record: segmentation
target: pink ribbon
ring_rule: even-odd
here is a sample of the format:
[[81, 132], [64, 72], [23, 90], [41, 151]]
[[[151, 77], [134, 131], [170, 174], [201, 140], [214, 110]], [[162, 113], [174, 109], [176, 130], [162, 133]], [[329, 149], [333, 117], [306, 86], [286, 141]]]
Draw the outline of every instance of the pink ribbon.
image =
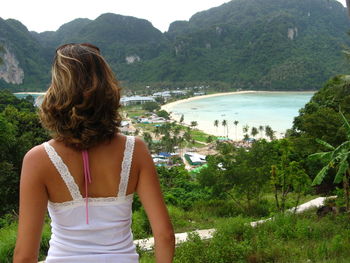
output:
[[92, 182], [90, 173], [89, 162], [88, 152], [87, 150], [83, 150], [82, 153], [84, 169], [85, 190], [86, 210], [86, 224], [89, 224], [88, 211], [88, 183], [90, 183]]

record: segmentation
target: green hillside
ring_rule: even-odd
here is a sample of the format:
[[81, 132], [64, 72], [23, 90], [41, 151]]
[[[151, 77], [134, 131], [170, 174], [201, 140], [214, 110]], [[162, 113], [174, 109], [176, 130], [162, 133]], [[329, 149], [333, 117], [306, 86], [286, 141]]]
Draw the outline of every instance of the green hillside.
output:
[[298, 90], [319, 89], [325, 81], [334, 75], [349, 73], [350, 67], [342, 52], [343, 47], [350, 44], [350, 38], [347, 34], [350, 24], [345, 8], [335, 0], [235, 0], [193, 15], [189, 21], [176, 21], [171, 24], [168, 31], [163, 34], [147, 20], [107, 13], [94, 20], [84, 19], [76, 19], [63, 25], [55, 32], [29, 32], [20, 22], [12, 20], [0, 20], [0, 44], [13, 47], [13, 51], [24, 71], [24, 82], [20, 85], [9, 85], [2, 80], [0, 86], [18, 90], [44, 90], [48, 85], [50, 65], [55, 50], [60, 44], [75, 42], [90, 42], [100, 47], [103, 54], [111, 64], [119, 79], [130, 86], [138, 84], [149, 85], [153, 83], [172, 83], [175, 88], [180, 82], [189, 84], [223, 82], [232, 88], [275, 90]]

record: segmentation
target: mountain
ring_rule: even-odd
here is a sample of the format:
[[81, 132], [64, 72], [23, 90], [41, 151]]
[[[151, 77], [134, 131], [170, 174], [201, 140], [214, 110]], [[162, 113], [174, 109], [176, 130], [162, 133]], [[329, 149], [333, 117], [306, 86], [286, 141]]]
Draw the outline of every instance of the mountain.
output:
[[30, 33], [25, 26], [18, 21], [12, 19], [4, 20], [0, 18], [0, 43], [3, 48], [0, 54], [3, 62], [0, 66], [0, 87], [5, 87], [14, 90], [22, 89], [35, 90], [39, 87], [44, 90], [43, 83], [49, 83], [49, 74], [50, 64], [44, 55], [44, 51], [39, 41], [32, 37]]
[[[220, 6], [194, 14], [189, 21], [176, 21], [171, 24], [168, 31], [163, 34], [147, 20], [107, 13], [94, 20], [84, 19], [77, 19], [63, 25], [56, 31], [39, 33], [29, 32], [20, 22], [13, 20], [0, 20], [0, 44], [4, 45], [18, 61], [17, 68], [22, 68], [24, 77], [21, 84], [10, 84], [11, 89], [34, 90], [43, 90], [48, 86], [50, 65], [55, 49], [63, 43], [89, 42], [99, 46], [103, 54], [117, 74], [118, 79], [131, 86], [137, 83], [149, 84], [162, 82], [171, 83], [175, 86], [180, 82], [186, 84], [222, 82], [233, 88], [276, 90], [296, 90], [319, 89], [325, 81], [334, 75], [348, 73], [350, 67], [342, 52], [343, 47], [350, 44], [350, 39], [346, 32], [350, 29], [350, 20], [344, 7], [335, 0], [234, 0]], [[0, 68], [0, 78], [4, 79], [1, 74], [5, 71], [3, 64]], [[10, 87], [2, 79], [0, 87]], [[17, 71], [17, 77], [22, 75]]]

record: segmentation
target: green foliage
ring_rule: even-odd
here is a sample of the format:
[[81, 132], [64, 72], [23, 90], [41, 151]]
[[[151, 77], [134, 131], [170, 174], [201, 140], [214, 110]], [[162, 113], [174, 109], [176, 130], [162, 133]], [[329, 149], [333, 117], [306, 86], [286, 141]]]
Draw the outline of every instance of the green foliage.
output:
[[199, 184], [192, 178], [190, 176], [187, 170], [182, 166], [168, 168], [162, 167], [158, 167], [157, 169], [159, 176], [161, 185], [166, 203], [187, 210], [191, 208], [194, 202], [201, 200], [208, 200], [210, 196], [206, 190], [206, 189], [201, 188]]
[[3, 45], [12, 49], [25, 73], [24, 85], [11, 85], [2, 81], [1, 86], [13, 89], [38, 90], [45, 90], [49, 82], [49, 67], [55, 50], [60, 44], [76, 42], [90, 42], [99, 46], [118, 77], [127, 86], [147, 85], [165, 87], [170, 83], [172, 88], [183, 86], [193, 86], [204, 83], [218, 91], [231, 90], [238, 88], [272, 90], [301, 90], [318, 89], [323, 82], [333, 75], [347, 72], [349, 68], [341, 51], [342, 46], [350, 43], [346, 33], [350, 24], [344, 8], [334, 0], [308, 0], [304, 1], [294, 0], [285, 1], [277, 0], [254, 1], [234, 0], [223, 5], [193, 15], [189, 21], [177, 21], [172, 24], [167, 32], [163, 34], [148, 21], [109, 13], [101, 15], [95, 20], [77, 19], [63, 25], [55, 32], [46, 32], [40, 33], [30, 32], [17, 20], [0, 20], [0, 35], [5, 36]]
[[160, 108], [159, 104], [155, 102], [147, 102], [143, 104], [142, 107], [143, 109], [147, 111], [152, 112], [156, 110], [159, 110]]
[[254, 203], [259, 202], [263, 193], [268, 189], [268, 183], [271, 166], [277, 160], [276, 143], [272, 142], [270, 143], [264, 140], [259, 140], [253, 144], [249, 151], [243, 148], [236, 148], [232, 145], [227, 143], [223, 143], [219, 145], [219, 154], [214, 156], [207, 156], [208, 166], [200, 171], [198, 178], [199, 183], [204, 187], [209, 188], [213, 198], [230, 198], [242, 209], [254, 213]]
[[314, 179], [313, 185], [321, 184], [330, 169], [334, 168], [337, 170], [336, 174], [334, 178], [334, 183], [337, 184], [343, 182], [345, 192], [347, 212], [350, 208], [350, 199], [349, 184], [350, 172], [349, 168], [350, 140], [350, 126], [347, 120], [341, 111], [340, 114], [345, 126], [347, 139], [343, 142], [336, 148], [328, 143], [321, 140], [316, 140], [322, 145], [331, 151], [326, 152], [322, 152], [310, 155], [309, 158], [319, 158], [327, 164], [322, 168]]
[[157, 110], [157, 115], [160, 117], [162, 117], [168, 120], [170, 119], [170, 115], [167, 111], [163, 110], [159, 110], [158, 112]]
[[271, 166], [271, 184], [274, 189], [276, 207], [279, 211], [284, 212], [286, 208], [287, 195], [291, 193], [292, 191], [297, 194], [296, 202], [295, 207], [299, 205], [300, 197], [308, 191], [311, 182], [309, 177], [306, 173], [302, 165], [302, 161], [297, 161], [292, 159], [295, 159], [296, 151], [293, 146], [292, 142], [286, 139], [282, 139], [273, 143], [277, 146], [276, 150], [278, 151], [279, 159], [275, 164]]
[[277, 216], [274, 220], [266, 222], [255, 228], [250, 227], [249, 223], [249, 219], [239, 217], [226, 220], [219, 225], [216, 232], [211, 240], [202, 240], [195, 234], [190, 235], [189, 241], [180, 245], [176, 250], [175, 262], [185, 263], [189, 262], [212, 263], [223, 262], [308, 262], [348, 262], [350, 258], [350, 251], [346, 248], [350, 245], [349, 232], [349, 223], [348, 216], [344, 215], [340, 215], [336, 217], [326, 217], [321, 220], [317, 220], [315, 216], [308, 214], [296, 217], [288, 214]]
[[48, 135], [41, 126], [33, 105], [27, 100], [20, 100], [8, 92], [6, 91], [0, 91], [0, 169], [0, 201], [3, 204], [0, 209], [0, 216], [1, 216], [9, 212], [16, 211], [18, 206], [19, 181], [22, 161], [26, 152], [33, 147], [49, 139]]
[[139, 239], [149, 237], [152, 233], [149, 221], [148, 220], [147, 216], [143, 208], [142, 208], [137, 211], [134, 211], [132, 217], [132, 230], [134, 239]]

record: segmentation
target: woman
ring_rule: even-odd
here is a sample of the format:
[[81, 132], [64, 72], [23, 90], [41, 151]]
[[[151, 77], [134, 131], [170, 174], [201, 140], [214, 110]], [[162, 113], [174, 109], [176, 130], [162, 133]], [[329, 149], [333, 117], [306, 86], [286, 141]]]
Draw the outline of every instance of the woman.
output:
[[37, 262], [42, 229], [47, 207], [51, 218], [52, 234], [46, 262], [107, 262], [130, 263], [138, 262], [138, 256], [133, 242], [130, 228], [131, 222], [131, 209], [133, 193], [137, 192], [148, 216], [155, 240], [155, 250], [156, 262], [172, 262], [174, 250], [174, 233], [161, 192], [159, 183], [154, 165], [146, 146], [140, 139], [120, 134], [117, 127], [120, 121], [119, 109], [120, 90], [112, 71], [101, 55], [98, 48], [90, 44], [68, 44], [57, 48], [52, 70], [52, 82], [45, 96], [40, 111], [40, 116], [43, 126], [51, 132], [53, 139], [30, 150], [24, 157], [20, 185], [20, 205], [18, 235], [14, 256], [14, 262]]

